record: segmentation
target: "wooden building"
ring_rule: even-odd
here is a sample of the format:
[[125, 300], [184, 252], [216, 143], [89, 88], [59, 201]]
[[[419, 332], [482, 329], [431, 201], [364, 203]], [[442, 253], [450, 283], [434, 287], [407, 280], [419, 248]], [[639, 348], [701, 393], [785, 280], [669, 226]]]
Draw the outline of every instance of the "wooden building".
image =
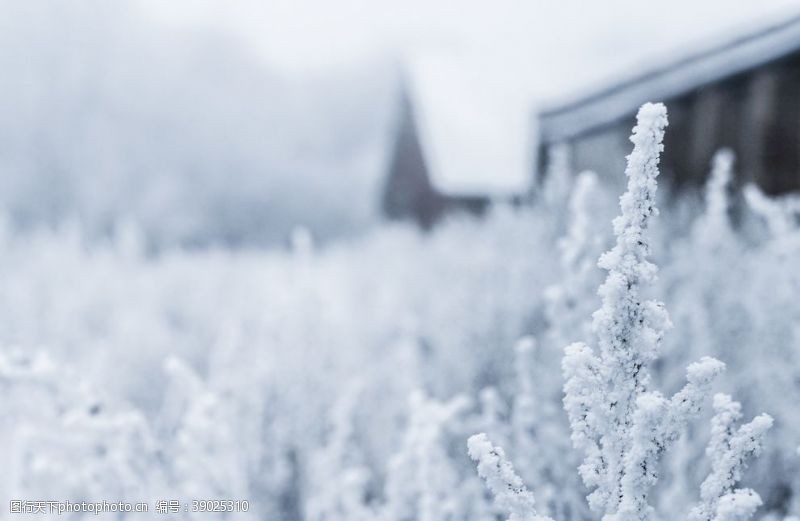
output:
[[[405, 65], [398, 91], [398, 108], [381, 202], [382, 212], [387, 218], [413, 220], [426, 230], [446, 215], [457, 213], [481, 215], [493, 201], [516, 202], [530, 192], [533, 179], [533, 166], [530, 125], [530, 104], [509, 104], [502, 85], [487, 80], [480, 67], [468, 67], [453, 58], [429, 57]], [[498, 103], [498, 96], [504, 96], [503, 103]]]
[[677, 58], [653, 61], [650, 69], [573, 99], [558, 103], [544, 109], [538, 114], [539, 150], [538, 168], [542, 171], [548, 160], [548, 152], [556, 144], [563, 145], [568, 151], [573, 172], [590, 168], [613, 183], [622, 183], [626, 156], [632, 147], [628, 139], [639, 106], [646, 101], [662, 101], [667, 105], [669, 121], [662, 160], [662, 174], [676, 189], [700, 184], [707, 174], [712, 156], [721, 147], [731, 147], [737, 158], [738, 183], [754, 181], [767, 193], [777, 194], [800, 189], [800, 17], [795, 17], [688, 52]]
[[487, 193], [449, 193], [434, 185], [424, 151], [413, 106], [407, 91], [404, 87], [400, 95], [400, 105], [388, 173], [382, 196], [382, 208], [384, 215], [391, 219], [409, 219], [414, 221], [424, 229], [428, 229], [446, 214], [461, 211], [480, 216], [487, 208], [491, 199]]

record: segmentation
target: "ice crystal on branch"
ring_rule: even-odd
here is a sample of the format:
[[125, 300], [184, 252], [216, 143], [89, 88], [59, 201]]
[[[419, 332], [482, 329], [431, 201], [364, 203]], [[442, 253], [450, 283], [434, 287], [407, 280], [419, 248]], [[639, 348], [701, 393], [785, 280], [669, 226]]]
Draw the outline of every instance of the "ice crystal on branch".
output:
[[720, 498], [716, 516], [713, 521], [746, 521], [751, 518], [757, 509], [762, 503], [760, 497], [753, 491], [749, 489], [737, 489], [737, 490]]
[[772, 418], [765, 414], [757, 416], [749, 423], [735, 429], [736, 422], [741, 419], [741, 405], [726, 394], [718, 394], [713, 397], [715, 414], [712, 420], [712, 433], [706, 452], [711, 461], [711, 472], [701, 485], [701, 503], [691, 511], [690, 521], [709, 521], [744, 520], [749, 519], [762, 501], [755, 492], [745, 489], [733, 489], [734, 485], [740, 480], [748, 458], [756, 456], [761, 452], [764, 436], [771, 427], [773, 422]]
[[553, 521], [547, 517], [538, 515], [535, 508], [535, 501], [532, 493], [526, 488], [521, 479], [516, 473], [511, 463], [507, 460], [503, 448], [493, 446], [485, 434], [477, 434], [469, 438], [468, 443], [469, 455], [476, 462], [480, 477], [486, 481], [488, 487], [494, 496], [496, 504], [510, 515], [506, 521]]
[[653, 510], [647, 502], [648, 492], [656, 483], [658, 479], [657, 467], [661, 454], [676, 441], [690, 418], [700, 412], [702, 401], [709, 393], [713, 381], [724, 369], [724, 364], [712, 358], [705, 357], [698, 362], [690, 365], [687, 371], [687, 384], [668, 401], [659, 392], [645, 392], [637, 398], [631, 435], [631, 447], [624, 457], [624, 475], [621, 481], [622, 489], [621, 500], [616, 519], [644, 520], [652, 518]]

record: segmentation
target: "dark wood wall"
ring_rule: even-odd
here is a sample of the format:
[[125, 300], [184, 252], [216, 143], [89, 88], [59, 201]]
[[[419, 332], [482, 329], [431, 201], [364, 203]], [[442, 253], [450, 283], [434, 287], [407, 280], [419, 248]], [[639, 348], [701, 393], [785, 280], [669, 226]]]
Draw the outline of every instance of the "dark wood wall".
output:
[[[677, 189], [699, 186], [705, 181], [713, 154], [721, 147], [730, 147], [736, 154], [737, 183], [756, 182], [768, 193], [777, 194], [800, 189], [800, 52], [785, 58], [665, 100], [668, 109], [669, 123], [665, 138], [665, 150], [662, 160], [662, 174]], [[636, 118], [633, 111], [626, 118], [576, 137], [569, 142], [574, 170], [592, 169], [616, 183], [624, 181], [624, 156], [630, 152], [631, 145], [627, 138]], [[546, 151], [542, 151], [541, 155], [546, 162]]]

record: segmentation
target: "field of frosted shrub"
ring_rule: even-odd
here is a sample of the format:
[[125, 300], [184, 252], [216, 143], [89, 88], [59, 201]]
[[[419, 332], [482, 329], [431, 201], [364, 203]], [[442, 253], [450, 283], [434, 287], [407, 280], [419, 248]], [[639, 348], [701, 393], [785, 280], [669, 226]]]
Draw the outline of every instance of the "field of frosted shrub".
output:
[[[548, 182], [530, 208], [497, 207], [484, 219], [453, 218], [427, 235], [405, 226], [380, 226], [361, 238], [319, 245], [301, 228], [285, 248], [270, 250], [149, 250], [136, 226], [122, 224], [108, 241], [87, 240], [76, 225], [22, 233], [5, 226], [0, 234], [0, 389], [1, 497], [33, 500], [138, 501], [210, 499], [249, 500], [249, 512], [234, 514], [174, 514], [172, 518], [295, 520], [477, 521], [555, 519], [687, 519], [736, 519], [746, 519], [761, 499], [755, 518], [781, 520], [800, 514], [800, 232], [794, 199], [770, 200], [751, 187], [742, 196], [730, 192], [731, 157], [721, 153], [703, 197], [672, 200], [659, 191], [660, 214], [644, 232], [658, 272], [653, 284], [640, 284], [643, 297], [664, 301], [672, 328], [649, 303], [642, 307], [623, 290], [603, 305], [597, 290], [608, 274], [596, 262], [616, 241], [610, 220], [621, 210], [591, 174], [581, 174], [571, 183]], [[562, 361], [567, 344], [578, 341], [597, 344], [591, 313], [602, 307], [637, 318], [631, 338], [656, 347], [659, 353], [632, 354], [646, 362], [652, 380], [637, 382], [671, 396], [685, 386], [687, 366], [708, 356], [725, 362], [725, 372], [710, 359], [693, 366], [699, 411], [689, 411], [672, 432], [659, 424], [659, 410], [676, 402], [635, 390], [628, 396], [631, 422], [601, 423], [589, 405], [572, 396], [570, 418], [564, 408]], [[571, 434], [570, 422], [607, 430], [594, 460], [589, 441]], [[591, 366], [590, 354], [573, 349], [564, 366], [578, 384]], [[613, 442], [640, 450], [642, 462], [614, 461]], [[617, 463], [622, 493], [643, 494], [618, 500], [603, 474]], [[741, 404], [741, 425], [766, 412], [746, 432], [732, 430], [737, 406], [715, 392], [726, 393]], [[700, 488], [709, 473], [727, 478], [718, 498]], [[638, 263], [645, 244], [622, 240]], [[612, 255], [603, 262], [624, 271], [626, 255]], [[586, 497], [597, 486], [592, 502], [600, 510], [590, 511]], [[639, 481], [630, 473], [637, 466], [645, 469]], [[646, 495], [648, 507], [631, 505]]]

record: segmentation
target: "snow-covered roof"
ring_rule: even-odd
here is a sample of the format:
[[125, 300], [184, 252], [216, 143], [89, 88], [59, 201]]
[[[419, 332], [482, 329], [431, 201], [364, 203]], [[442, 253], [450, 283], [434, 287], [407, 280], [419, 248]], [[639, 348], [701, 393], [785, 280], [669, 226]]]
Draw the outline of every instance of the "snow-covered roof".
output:
[[468, 64], [451, 55], [427, 55], [406, 61], [405, 72], [409, 98], [413, 106], [419, 138], [432, 183], [437, 190], [447, 195], [475, 195], [504, 196], [526, 192], [531, 183], [533, 155], [531, 124], [532, 98], [530, 89], [504, 82], [487, 67], [473, 63]]
[[682, 53], [673, 53], [669, 59], [652, 59], [647, 63], [654, 64], [624, 79], [610, 82], [603, 87], [580, 93], [542, 107], [539, 113], [539, 140], [545, 144], [554, 143], [589, 131], [633, 114], [640, 105], [648, 101], [666, 100], [690, 91], [705, 84], [717, 81], [785, 56], [800, 49], [800, 16], [794, 16], [767, 23], [756, 30], [740, 30], [733, 36], [729, 33], [700, 47], [696, 45]]

